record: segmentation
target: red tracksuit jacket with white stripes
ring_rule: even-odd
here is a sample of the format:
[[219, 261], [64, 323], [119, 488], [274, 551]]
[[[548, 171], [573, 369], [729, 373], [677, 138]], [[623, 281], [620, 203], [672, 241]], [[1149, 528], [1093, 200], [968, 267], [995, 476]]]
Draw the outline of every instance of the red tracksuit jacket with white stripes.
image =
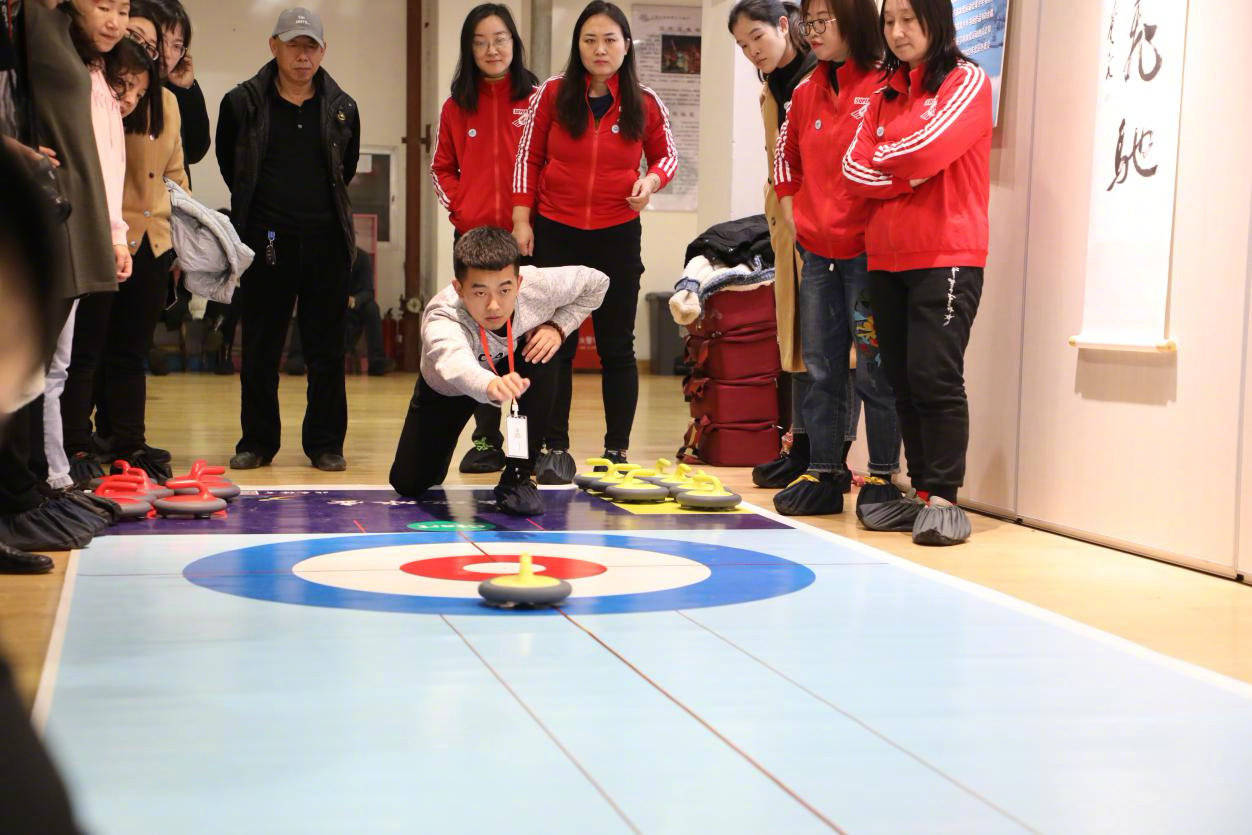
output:
[[[798, 243], [807, 251], [828, 259], [850, 259], [865, 252], [865, 233], [872, 202], [851, 191], [837, 162], [850, 144], [876, 90], [882, 85], [882, 71], [877, 66], [867, 71], [850, 61], [836, 68], [832, 62], [821, 62], [815, 71], [796, 87], [777, 143], [774, 165], [774, 189], [780, 198], [792, 196]], [[835, 74], [838, 92], [830, 82], [830, 72]]]
[[[985, 267], [988, 245], [989, 162], [992, 127], [990, 83], [984, 71], [972, 62], [960, 61], [933, 95], [922, 89], [925, 65], [911, 71], [902, 66], [886, 83], [900, 94], [888, 101], [881, 90], [874, 95], [854, 139], [844, 156], [842, 169], [852, 192], [875, 200], [865, 236], [870, 270], [900, 271], [944, 267]], [[915, 189], [910, 180], [930, 178]]]
[[564, 76], [556, 76], [545, 81], [532, 97], [529, 117], [518, 148], [512, 186], [513, 206], [528, 206], [550, 220], [584, 230], [608, 228], [639, 217], [626, 201], [639, 174], [640, 159], [646, 156], [649, 172], [658, 175], [662, 189], [677, 171], [677, 155], [667, 109], [657, 94], [641, 84], [645, 114], [645, 127], [642, 139], [630, 140], [619, 131], [619, 79], [616, 74], [607, 81], [614, 103], [597, 125], [589, 112], [587, 129], [576, 139], [555, 119], [556, 97]]
[[512, 230], [511, 180], [518, 142], [529, 110], [529, 99], [511, 100], [511, 82], [507, 77], [497, 82], [480, 80], [477, 112], [468, 113], [451, 98], [447, 98], [442, 107], [430, 171], [436, 195], [449, 214], [454, 228], [462, 234], [473, 228], [485, 225]]

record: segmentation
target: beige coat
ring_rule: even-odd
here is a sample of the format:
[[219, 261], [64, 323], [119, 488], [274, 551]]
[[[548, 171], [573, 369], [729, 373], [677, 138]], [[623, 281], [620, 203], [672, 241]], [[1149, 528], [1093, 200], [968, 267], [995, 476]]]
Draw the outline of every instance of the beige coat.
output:
[[163, 180], [167, 177], [185, 190], [189, 190], [181, 139], [181, 122], [178, 104], [172, 93], [162, 87], [164, 115], [163, 131], [160, 136], [126, 134], [127, 161], [123, 200], [123, 215], [129, 227], [127, 238], [132, 255], [138, 250], [146, 233], [154, 257], [159, 257], [172, 247], [170, 222], [171, 198]]
[[764, 189], [764, 211], [770, 228], [771, 242], [775, 255], [775, 292], [777, 329], [782, 371], [804, 372], [797, 309], [797, 291], [802, 269], [802, 262], [793, 236], [782, 221], [780, 203], [773, 186], [773, 168], [775, 147], [779, 133], [777, 104], [766, 83], [760, 94], [760, 104], [765, 132], [768, 177]]

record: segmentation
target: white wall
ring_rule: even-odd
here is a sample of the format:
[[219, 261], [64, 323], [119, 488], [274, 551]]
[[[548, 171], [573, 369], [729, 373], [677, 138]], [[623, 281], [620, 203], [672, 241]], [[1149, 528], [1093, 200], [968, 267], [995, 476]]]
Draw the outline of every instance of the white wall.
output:
[[[1243, 377], [1242, 440], [1240, 503], [1238, 518], [1239, 550], [1238, 566], [1246, 582], [1252, 583], [1252, 224], [1248, 232], [1247, 282], [1245, 286], [1245, 344]], [[1249, 215], [1252, 222], [1252, 210]]]
[[1042, 6], [1040, 33], [1044, 56], [1035, 95], [1035, 141], [1026, 284], [1018, 512], [1024, 517], [1218, 570], [1231, 571], [1235, 563], [1241, 384], [1246, 327], [1247, 255], [1252, 158], [1234, 150], [1252, 147], [1252, 80], [1244, 73], [1230, 73], [1228, 56], [1214, 47], [1234, 32], [1252, 32], [1252, 6], [1209, 0], [1190, 0], [1171, 278], [1169, 331], [1181, 347], [1176, 357], [1074, 351], [1065, 340], [1081, 326], [1099, 30], [1099, 4], [1084, 0], [1051, 0]]
[[[386, 307], [399, 295], [403, 286], [404, 174], [405, 88], [402, 82], [405, 71], [405, 2], [396, 0], [300, 0], [323, 18], [328, 49], [323, 66], [359, 104], [362, 123], [362, 144], [394, 149], [399, 198], [392, 219], [392, 243], [380, 245], [377, 267], [380, 304]], [[253, 76], [271, 57], [267, 43], [280, 10], [296, 4], [287, 0], [183, 0], [192, 20], [194, 36], [191, 49], [198, 79], [205, 95], [214, 132], [221, 100], [233, 86]], [[229, 206], [229, 195], [218, 170], [214, 148], [191, 172], [196, 196], [212, 207]]]

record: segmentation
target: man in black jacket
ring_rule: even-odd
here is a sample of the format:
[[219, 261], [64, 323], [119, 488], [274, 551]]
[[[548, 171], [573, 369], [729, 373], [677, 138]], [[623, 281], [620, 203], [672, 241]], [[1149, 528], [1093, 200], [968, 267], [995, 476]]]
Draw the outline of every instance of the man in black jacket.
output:
[[279, 449], [281, 437], [278, 396], [279, 366], [286, 330], [298, 297], [297, 321], [308, 366], [307, 403], [302, 434], [303, 450], [316, 468], [334, 472], [347, 468], [342, 449], [347, 426], [344, 360], [345, 299], [355, 241], [348, 187], [358, 163], [360, 126], [357, 105], [320, 66], [327, 49], [319, 16], [299, 6], [281, 13], [269, 43], [274, 57], [254, 78], [235, 87], [222, 101], [215, 143], [220, 169], [231, 194], [232, 221], [257, 258], [242, 278], [237, 298], [242, 326], [241, 409], [242, 433], [230, 466], [247, 470], [268, 464]]

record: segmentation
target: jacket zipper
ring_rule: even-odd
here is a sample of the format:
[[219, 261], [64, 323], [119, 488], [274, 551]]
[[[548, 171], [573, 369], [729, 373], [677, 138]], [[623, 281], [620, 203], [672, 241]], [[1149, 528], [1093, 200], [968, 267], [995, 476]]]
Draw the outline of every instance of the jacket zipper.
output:
[[[497, 186], [500, 182], [499, 171], [499, 145], [502, 139], [499, 123], [499, 111], [501, 106], [498, 95], [493, 103], [492, 113], [493, 127], [492, 135], [493, 207], [493, 218], [500, 218], [500, 190]], [[509, 100], [506, 95], [505, 100]]]
[[598, 143], [601, 125], [605, 123], [608, 113], [605, 118], [600, 119], [600, 125], [595, 125], [593, 116], [593, 140], [590, 169], [588, 180], [585, 221], [584, 229], [591, 229], [592, 199], [594, 192], [595, 175], [598, 157]]

